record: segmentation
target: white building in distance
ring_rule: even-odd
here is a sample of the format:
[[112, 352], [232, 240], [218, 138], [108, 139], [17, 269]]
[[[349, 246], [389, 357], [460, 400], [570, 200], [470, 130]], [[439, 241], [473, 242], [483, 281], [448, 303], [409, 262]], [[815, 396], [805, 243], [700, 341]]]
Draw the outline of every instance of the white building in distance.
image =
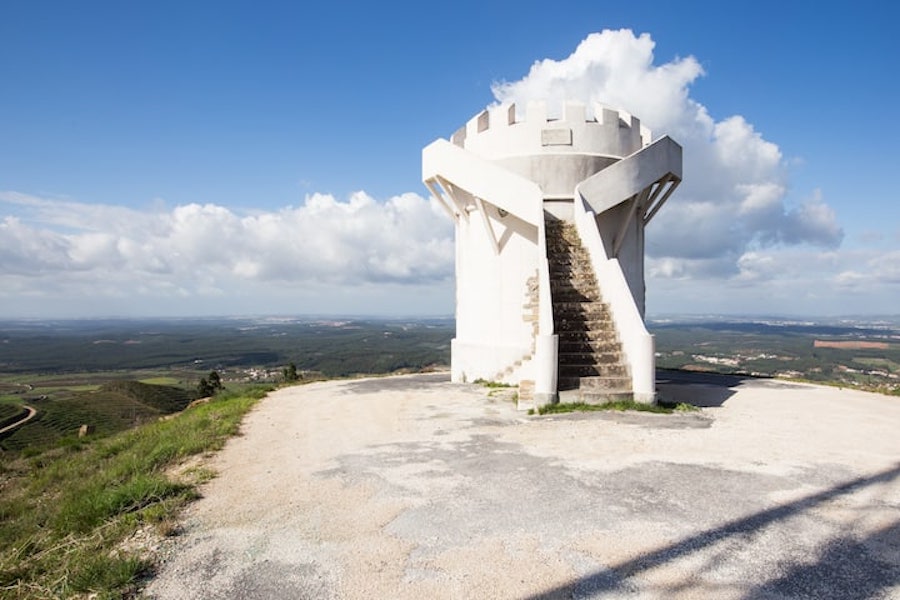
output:
[[595, 403], [623, 397], [651, 403], [655, 400], [654, 343], [644, 324], [644, 229], [682, 180], [682, 148], [667, 136], [651, 142], [650, 132], [634, 116], [597, 104], [590, 119], [584, 104], [566, 103], [561, 119], [548, 119], [544, 103], [531, 103], [522, 119], [515, 105], [481, 112], [448, 140], [438, 139], [423, 149], [423, 182], [456, 223], [456, 334], [451, 347], [452, 381], [463, 382], [481, 379], [520, 385], [519, 408], [556, 402], [561, 397]]

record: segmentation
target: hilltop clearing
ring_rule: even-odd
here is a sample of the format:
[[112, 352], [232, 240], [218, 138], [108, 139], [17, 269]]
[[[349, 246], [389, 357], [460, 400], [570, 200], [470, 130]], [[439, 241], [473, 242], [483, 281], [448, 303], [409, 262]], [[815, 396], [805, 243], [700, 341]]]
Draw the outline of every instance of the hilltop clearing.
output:
[[202, 487], [203, 497], [186, 511], [183, 535], [171, 539], [162, 569], [144, 593], [149, 598], [398, 598], [693, 598], [844, 597], [885, 599], [900, 596], [900, 448], [895, 434], [900, 424], [900, 405], [896, 398], [856, 391], [735, 376], [660, 381], [664, 399], [705, 407], [688, 414], [590, 413], [527, 417], [482, 386], [450, 384], [442, 374], [319, 383], [278, 390], [249, 414], [242, 430], [209, 465], [222, 475]]

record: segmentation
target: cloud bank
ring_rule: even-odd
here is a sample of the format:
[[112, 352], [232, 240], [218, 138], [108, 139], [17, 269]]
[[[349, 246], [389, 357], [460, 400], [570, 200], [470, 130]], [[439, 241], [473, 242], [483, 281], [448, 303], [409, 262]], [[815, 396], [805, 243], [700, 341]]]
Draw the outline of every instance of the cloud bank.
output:
[[410, 192], [379, 202], [361, 191], [342, 201], [325, 194], [309, 194], [302, 206], [285, 208], [276, 212], [242, 215], [222, 206], [191, 204], [149, 211], [42, 198], [11, 192], [2, 192], [0, 202], [21, 214], [0, 219], [0, 270], [8, 282], [0, 296], [70, 294], [167, 296], [172, 294], [188, 297], [238, 293], [247, 286], [340, 287], [391, 285], [426, 285], [451, 281], [453, 270], [454, 244], [451, 223], [437, 203]]
[[560, 60], [547, 59], [535, 63], [523, 80], [495, 83], [492, 89], [498, 104], [547, 100], [549, 112], [559, 114], [564, 100], [578, 100], [590, 105], [599, 102], [636, 114], [656, 137], [667, 133], [684, 146], [684, 182], [647, 231], [648, 274], [652, 277], [728, 278], [741, 276], [742, 256], [766, 248], [802, 245], [826, 249], [838, 248], [844, 235], [834, 213], [818, 193], [794, 206], [787, 204], [787, 165], [777, 145], [764, 139], [741, 115], [715, 120], [703, 105], [690, 97], [689, 86], [704, 73], [700, 63], [690, 56], [659, 65], [654, 64], [654, 42], [648, 33], [636, 37], [630, 30], [606, 31], [589, 35], [568, 58]]

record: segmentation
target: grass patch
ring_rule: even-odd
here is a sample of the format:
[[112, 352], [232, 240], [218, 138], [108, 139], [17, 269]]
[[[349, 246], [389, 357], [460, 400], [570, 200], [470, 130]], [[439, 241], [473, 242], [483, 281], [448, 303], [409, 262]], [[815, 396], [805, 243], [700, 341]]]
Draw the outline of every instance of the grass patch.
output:
[[611, 411], [635, 411], [656, 413], [663, 414], [671, 414], [676, 409], [660, 405], [648, 404], [636, 402], [632, 400], [623, 400], [619, 401], [614, 401], [601, 404], [589, 404], [580, 402], [551, 404], [539, 407], [536, 412], [541, 415], [574, 412]]
[[473, 381], [473, 383], [485, 387], [493, 389], [502, 388], [508, 388], [517, 387], [514, 385], [495, 381], [491, 381], [480, 378]]
[[177, 378], [170, 376], [157, 376], [155, 377], [143, 378], [138, 381], [141, 383], [155, 385], [173, 386], [177, 386], [181, 384], [181, 381]]
[[[672, 407], [675, 412], [683, 413], [690, 412], [698, 412], [702, 409], [689, 403], [679, 402]], [[660, 405], [665, 406], [671, 406], [666, 403], [660, 403]]]
[[[613, 411], [634, 411], [661, 414], [683, 413], [700, 411], [699, 407], [686, 403], [672, 403], [660, 401], [656, 404], [639, 403], [632, 400], [620, 400], [597, 404], [589, 404], [581, 402], [552, 404], [539, 407], [536, 412], [541, 415], [574, 412]], [[529, 409], [528, 414], [535, 415], [535, 409]]]
[[122, 542], [144, 526], [153, 526], [163, 535], [171, 531], [179, 509], [197, 496], [195, 485], [209, 476], [176, 478], [167, 473], [190, 456], [217, 450], [237, 431], [243, 416], [268, 390], [256, 389], [222, 396], [173, 417], [102, 438], [77, 441], [5, 464], [0, 476], [0, 595], [4, 598], [66, 597], [96, 593], [100, 597], [122, 597], [133, 592], [138, 581], [152, 566], [145, 557], [120, 550]]

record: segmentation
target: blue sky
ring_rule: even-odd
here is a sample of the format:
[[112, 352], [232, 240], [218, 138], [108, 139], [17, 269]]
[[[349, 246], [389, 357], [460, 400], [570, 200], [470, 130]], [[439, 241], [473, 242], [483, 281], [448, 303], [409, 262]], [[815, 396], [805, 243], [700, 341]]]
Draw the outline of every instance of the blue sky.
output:
[[[648, 231], [648, 305], [650, 312], [749, 312], [799, 315], [896, 313], [900, 298], [900, 203], [890, 177], [900, 164], [897, 66], [900, 47], [893, 29], [900, 12], [892, 2], [670, 2], [448, 3], [140, 2], [54, 2], [6, 0], [0, 12], [0, 317], [310, 313], [450, 314], [453, 310], [452, 227], [430, 203], [419, 180], [421, 147], [450, 133], [501, 96], [519, 101], [541, 91], [591, 33], [630, 29], [633, 35], [603, 38], [625, 53], [653, 52], [647, 75], [677, 64], [693, 73], [666, 83], [689, 100], [676, 115], [634, 98], [664, 126], [685, 125], [699, 105], [710, 118], [709, 130], [685, 130], [685, 182]], [[627, 64], [594, 55], [581, 59], [596, 68], [572, 83], [572, 90], [592, 86], [628, 105], [633, 98], [596, 79]], [[697, 143], [696, 157], [720, 155], [725, 143], [717, 124], [731, 124], [739, 140], [728, 146], [730, 176], [688, 167], [719, 164], [686, 158]], [[775, 148], [777, 156], [751, 174], [735, 160]], [[770, 194], [760, 201], [749, 197], [749, 187]], [[747, 202], [767, 205], [748, 217]], [[696, 231], [703, 231], [710, 243], [696, 244]], [[556, 62], [536, 70], [531, 67], [546, 58]]]

